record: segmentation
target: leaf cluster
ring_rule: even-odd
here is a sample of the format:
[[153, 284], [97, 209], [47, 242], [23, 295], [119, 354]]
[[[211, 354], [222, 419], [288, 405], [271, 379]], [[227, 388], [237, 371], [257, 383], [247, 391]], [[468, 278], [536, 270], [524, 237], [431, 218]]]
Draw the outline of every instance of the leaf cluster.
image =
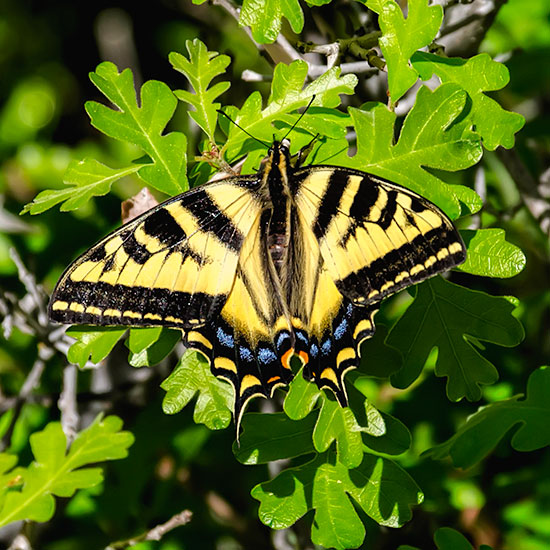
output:
[[[417, 427], [399, 421], [399, 397], [391, 407], [380, 396], [386, 391], [411, 395], [426, 381], [444, 407], [487, 399], [501, 372], [512, 369], [503, 357], [523, 340], [522, 305], [516, 298], [499, 292], [501, 281], [522, 273], [527, 256], [485, 210], [484, 199], [463, 175], [499, 148], [512, 148], [525, 119], [503, 108], [493, 96], [509, 82], [508, 68], [484, 53], [465, 59], [422, 51], [435, 40], [443, 19], [443, 9], [424, 0], [410, 0], [406, 17], [395, 0], [366, 0], [365, 6], [377, 14], [381, 35], [378, 43], [388, 76], [389, 104], [373, 101], [343, 109], [342, 103], [352, 103], [360, 79], [333, 66], [318, 78], [310, 78], [308, 64], [301, 60], [275, 66], [266, 100], [255, 90], [236, 106], [225, 101], [235, 86], [224, 77], [232, 58], [210, 50], [198, 39], [186, 41], [186, 52], [172, 52], [168, 59], [181, 80], [174, 92], [163, 82], [151, 79], [139, 87], [130, 69], [119, 70], [114, 63], [102, 62], [89, 78], [105, 100], [85, 103], [93, 127], [134, 153], [115, 168], [91, 156], [69, 162], [62, 188], [42, 190], [22, 212], [39, 215], [59, 204], [62, 211], [86, 211], [92, 198], [107, 195], [130, 179], [170, 197], [207, 181], [215, 168], [245, 158], [241, 172], [254, 172], [266, 151], [260, 143], [282, 138], [298, 119], [300, 109], [313, 102], [291, 135], [294, 153], [316, 138], [307, 162], [353, 167], [395, 181], [430, 199], [456, 221], [468, 250], [468, 259], [448, 280], [438, 276], [383, 306], [377, 336], [363, 345], [361, 367], [347, 377], [351, 407], [343, 408], [297, 373], [286, 394], [275, 396], [284, 410], [269, 414], [245, 413], [240, 438], [232, 447], [237, 461], [246, 466], [285, 463], [285, 467], [266, 481], [259, 472], [248, 488], [259, 505], [259, 519], [272, 529], [287, 529], [306, 517], [313, 542], [322, 547], [343, 549], [360, 547], [378, 525], [395, 528], [410, 520], [414, 507], [431, 498], [434, 488], [411, 477], [422, 461], [450, 459], [456, 468], [476, 468], [495, 448], [527, 452], [549, 446], [544, 427], [549, 379], [547, 368], [531, 369], [525, 397], [515, 395], [485, 405], [463, 420], [453, 436], [432, 434], [419, 449]], [[213, 376], [200, 353], [179, 350], [180, 332], [157, 328], [137, 329], [73, 327], [67, 333], [75, 339], [66, 356], [70, 362], [85, 368], [111, 358], [124, 338], [129, 365], [147, 368], [177, 356], [177, 365], [161, 384], [165, 394], [161, 409], [169, 416], [187, 409], [197, 425], [185, 430], [175, 445], [185, 463], [210, 437], [208, 430], [220, 431], [231, 425], [232, 394], [229, 385]], [[60, 425], [52, 422], [29, 439], [34, 461], [27, 467], [17, 466], [15, 455], [0, 454], [0, 526], [21, 519], [46, 522], [54, 514], [55, 498], [86, 495], [102, 482], [101, 470], [89, 464], [126, 457], [132, 438], [115, 417], [100, 418], [79, 434], [68, 450]], [[297, 34], [305, 25], [301, 4], [292, 1], [244, 0], [239, 24], [249, 26], [256, 42], [270, 43], [276, 40], [284, 17]], [[199, 142], [199, 156], [193, 159], [184, 133], [177, 129], [176, 107], [186, 110], [203, 137]], [[439, 550], [468, 549], [472, 547], [458, 532], [443, 527], [433, 537]], [[413, 106], [403, 114], [397, 108], [418, 84]], [[233, 125], [218, 113], [220, 108], [239, 125]], [[439, 81], [436, 86], [423, 85], [435, 75]], [[446, 379], [444, 389], [433, 376]]]

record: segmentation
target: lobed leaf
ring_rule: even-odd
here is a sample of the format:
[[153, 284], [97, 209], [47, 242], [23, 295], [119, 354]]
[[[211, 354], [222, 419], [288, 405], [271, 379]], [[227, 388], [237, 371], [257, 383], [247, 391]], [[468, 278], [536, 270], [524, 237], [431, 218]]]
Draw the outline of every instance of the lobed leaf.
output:
[[432, 91], [425, 87], [420, 89], [414, 106], [406, 117], [397, 142], [394, 141], [396, 115], [380, 103], [367, 103], [360, 109], [350, 108], [351, 117], [357, 133], [357, 154], [351, 158], [345, 153], [338, 156], [336, 160], [338, 164], [350, 166], [372, 173], [403, 185], [421, 194], [439, 206], [452, 218], [458, 217], [461, 211], [460, 202], [479, 201], [476, 193], [465, 187], [446, 184], [428, 169], [432, 168], [448, 171], [460, 170], [473, 165], [481, 158], [482, 152], [479, 137], [470, 131], [468, 117], [462, 117], [468, 96], [457, 84], [445, 84]]
[[498, 90], [506, 86], [509, 80], [509, 74], [506, 66], [491, 59], [490, 55], [483, 53], [466, 60], [461, 58], [448, 58], [425, 52], [417, 52], [412, 59], [413, 67], [419, 72], [422, 79], [427, 80], [435, 73], [443, 83], [455, 83], [463, 87], [468, 94], [471, 101], [471, 112], [470, 117], [486, 148], [493, 151], [500, 145], [506, 148], [514, 147], [514, 134], [522, 128], [525, 122], [524, 117], [517, 113], [506, 111], [493, 99], [487, 96], [485, 92]]
[[306, 381], [300, 372], [291, 383], [284, 402], [284, 410], [289, 417], [294, 420], [300, 420], [308, 416], [319, 400], [320, 407], [312, 436], [315, 449], [319, 452], [326, 452], [334, 441], [336, 443], [338, 460], [348, 467], [355, 467], [361, 462], [363, 454], [361, 438], [361, 430], [350, 407], [342, 407], [313, 384]]
[[438, 352], [435, 375], [447, 377], [447, 395], [452, 402], [465, 397], [472, 402], [481, 398], [481, 385], [494, 383], [498, 377], [496, 368], [478, 352], [475, 346], [479, 340], [491, 342], [506, 347], [517, 345], [523, 339], [523, 327], [512, 314], [514, 307], [507, 298], [495, 297], [450, 283], [439, 276], [419, 285], [414, 301], [393, 327], [387, 338], [387, 344], [401, 351], [404, 361], [404, 367], [391, 377], [392, 384], [399, 388], [406, 388], [418, 377], [432, 349], [437, 348]]
[[262, 522], [275, 530], [289, 527], [310, 510], [314, 510], [312, 533], [313, 542], [330, 548], [345, 549], [360, 547], [365, 535], [365, 529], [349, 497], [368, 515], [381, 525], [398, 527], [411, 518], [411, 505], [422, 503], [423, 495], [410, 476], [396, 464], [384, 458], [366, 454], [358, 467], [350, 470], [339, 462], [332, 462], [331, 453], [324, 453], [302, 466], [286, 469], [273, 480], [257, 485], [252, 491], [252, 496], [260, 501], [259, 515]]
[[[329, 70], [320, 77], [303, 88], [309, 66], [303, 61], [297, 60], [288, 65], [280, 63], [275, 67], [270, 95], [266, 106], [262, 111], [262, 101], [259, 92], [254, 92], [248, 97], [240, 110], [232, 109], [228, 112], [237, 123], [261, 141], [271, 143], [274, 135], [274, 122], [284, 120], [290, 124], [297, 119], [293, 114], [298, 108], [303, 107], [315, 96], [310, 112], [301, 121], [300, 126], [320, 128], [327, 125], [326, 121], [328, 109], [334, 116], [330, 117], [331, 123], [328, 128], [339, 129], [340, 135], [344, 135], [347, 118], [332, 112], [340, 103], [339, 94], [352, 94], [358, 78], [350, 74], [339, 77], [340, 69], [335, 67]], [[249, 137], [232, 124], [228, 129], [228, 139], [226, 144], [227, 156], [232, 159], [239, 157], [248, 150], [242, 149]], [[256, 150], [258, 145], [255, 141], [249, 146]], [[312, 136], [308, 134], [305, 138], [310, 142]], [[253, 163], [245, 166], [253, 168]], [[265, 149], [260, 154], [265, 155]], [[254, 163], [258, 159], [253, 158]]]
[[293, 458], [304, 454], [316, 452], [310, 437], [316, 421], [314, 414], [303, 419], [295, 421], [291, 420], [283, 413], [264, 414], [254, 413], [248, 413], [243, 416], [242, 424], [243, 430], [240, 436], [240, 442], [233, 445], [233, 451], [237, 459], [244, 464], [262, 464], [281, 459]]
[[89, 359], [96, 364], [100, 362], [108, 356], [118, 341], [123, 336], [127, 329], [126, 327], [71, 326], [66, 333], [76, 339], [76, 342], [72, 344], [67, 353], [67, 358], [71, 363], [76, 364], [83, 368]]
[[185, 135], [179, 132], [173, 132], [163, 135], [163, 131], [173, 115], [177, 105], [177, 99], [167, 85], [158, 81], [148, 81], [141, 88], [139, 106], [137, 101], [132, 72], [128, 68], [119, 73], [114, 63], [102, 62], [94, 72], [90, 73], [90, 78], [95, 85], [117, 109], [92, 101], [87, 102], [85, 106], [93, 126], [108, 136], [137, 145], [151, 158], [152, 163], [141, 164], [137, 173], [144, 181], [159, 190], [170, 195], [179, 194], [188, 188], [186, 172], [186, 151], [187, 143]]
[[62, 202], [60, 211], [71, 211], [79, 208], [94, 197], [108, 194], [113, 183], [122, 178], [138, 171], [141, 166], [135, 165], [118, 169], [112, 169], [94, 159], [86, 159], [79, 161], [71, 161], [64, 175], [64, 182], [67, 188], [42, 191], [29, 203], [24, 207], [21, 213], [39, 214]]
[[128, 337], [126, 341], [126, 345], [133, 354], [137, 354], [146, 350], [156, 342], [157, 342], [160, 337], [162, 332], [167, 329], [160, 327], [135, 327], [130, 329]]
[[[130, 349], [129, 360], [129, 364], [135, 367], [151, 366], [159, 363], [171, 353], [174, 347], [182, 337], [182, 331], [163, 328], [159, 333], [156, 339], [152, 340], [153, 336], [153, 332], [150, 333], [149, 343], [145, 341], [145, 336], [139, 346], [130, 342], [133, 332], [139, 329], [132, 329], [130, 332], [130, 337], [128, 341], [128, 345]], [[154, 331], [157, 328], [141, 329]]]
[[250, 26], [254, 40], [260, 43], [273, 43], [277, 38], [281, 28], [283, 16], [287, 19], [295, 33], [299, 33], [303, 29], [304, 21], [303, 13], [298, 0], [243, 0], [239, 21], [241, 26]]
[[[0, 490], [0, 527], [19, 520], [47, 521], [53, 516], [55, 509], [54, 496], [70, 497], [79, 489], [92, 487], [100, 483], [103, 479], [101, 468], [84, 467], [98, 462], [123, 458], [127, 456], [127, 449], [133, 442], [132, 433], [121, 431], [122, 421], [113, 415], [103, 419], [99, 415], [90, 426], [77, 435], [68, 452], [66, 450], [67, 442], [59, 422], [51, 422], [40, 432], [34, 433], [30, 438], [30, 444], [35, 460], [26, 468], [18, 467], [11, 473], [18, 478], [17, 489], [10, 489], [9, 473], [2, 476], [3, 485]], [[4, 466], [11, 467], [14, 462], [12, 458], [0, 460]]]
[[167, 414], [175, 414], [185, 407], [198, 394], [193, 416], [195, 423], [205, 424], [209, 429], [216, 430], [225, 428], [231, 423], [231, 413], [233, 402], [233, 394], [231, 386], [225, 382], [217, 378], [212, 374], [207, 360], [198, 352], [188, 349], [182, 357], [173, 372], [162, 382], [161, 387], [167, 392], [163, 402], [163, 411]]
[[511, 446], [518, 451], [532, 451], [550, 445], [550, 433], [547, 428], [550, 411], [550, 367], [541, 367], [533, 372], [528, 379], [526, 396], [524, 400], [519, 396], [484, 406], [469, 418], [449, 440], [428, 450], [425, 454], [436, 459], [442, 459], [450, 455], [455, 467], [468, 468], [486, 457], [512, 428], [517, 427], [511, 439]]
[[186, 47], [190, 58], [175, 52], [170, 53], [169, 59], [174, 69], [184, 74], [193, 88], [194, 93], [184, 90], [175, 90], [175, 96], [193, 106], [195, 110], [189, 113], [191, 117], [203, 130], [213, 143], [218, 115], [217, 110], [221, 105], [215, 102], [216, 98], [229, 89], [230, 83], [226, 81], [220, 82], [210, 88], [209, 87], [214, 78], [224, 73], [231, 60], [228, 56], [220, 54], [214, 51], [208, 51], [205, 45], [198, 38], [191, 41], [186, 41]]
[[526, 262], [525, 256], [521, 249], [505, 240], [505, 230], [497, 228], [474, 230], [462, 230], [461, 235], [468, 249], [466, 261], [458, 269], [475, 275], [506, 278], [515, 276], [524, 269]]
[[[412, 439], [411, 434], [407, 427], [398, 419], [386, 413], [378, 411], [373, 405], [365, 401], [365, 406], [368, 420], [367, 425], [368, 429], [362, 429], [362, 436], [363, 444], [371, 450], [375, 452], [391, 455], [398, 455], [404, 453], [410, 448]], [[377, 430], [373, 428], [382, 428]]]
[[430, 6], [428, 0], [408, 0], [408, 14], [406, 20], [398, 3], [393, 0], [387, 0], [383, 2], [368, 3], [369, 7], [379, 13], [379, 24], [382, 34], [379, 40], [379, 44], [387, 65], [389, 93], [394, 104], [414, 85], [418, 78], [418, 69], [410, 65], [410, 58], [416, 51], [430, 44], [437, 35], [443, 19], [443, 11], [441, 6], [437, 5]]

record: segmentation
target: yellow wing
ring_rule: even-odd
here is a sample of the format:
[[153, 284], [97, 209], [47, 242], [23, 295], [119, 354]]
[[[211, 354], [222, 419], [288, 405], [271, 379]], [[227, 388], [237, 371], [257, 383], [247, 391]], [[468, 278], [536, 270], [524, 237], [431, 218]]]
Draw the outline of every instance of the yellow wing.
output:
[[64, 323], [86, 323], [98, 325], [160, 325], [187, 329], [201, 325], [221, 311], [235, 280], [240, 250], [247, 234], [260, 215], [262, 204], [254, 189], [255, 177], [230, 179], [200, 187], [166, 201], [110, 234], [75, 261], [65, 272], [56, 286], [50, 302], [49, 313], [52, 320]]
[[462, 263], [465, 259], [465, 248], [460, 235], [446, 215], [428, 200], [401, 186], [366, 173], [335, 167], [311, 167], [304, 171], [302, 184], [296, 200], [298, 208], [317, 239], [327, 269], [341, 293], [357, 305], [373, 304], [402, 289]]
[[[380, 301], [386, 296], [461, 263], [465, 258], [464, 245], [452, 222], [432, 203], [405, 188], [365, 173], [334, 167], [309, 167], [295, 173], [295, 200], [297, 220], [294, 236], [295, 247], [306, 252], [295, 256], [303, 259], [290, 265], [303, 279], [303, 285], [296, 294], [300, 301], [289, 301], [296, 337], [296, 349], [306, 358], [304, 373], [320, 387], [333, 390], [340, 403], [346, 406], [347, 400], [343, 379], [346, 372], [359, 364], [360, 342], [372, 336], [375, 330], [373, 319]], [[289, 287], [288, 293], [296, 292], [296, 282]]]

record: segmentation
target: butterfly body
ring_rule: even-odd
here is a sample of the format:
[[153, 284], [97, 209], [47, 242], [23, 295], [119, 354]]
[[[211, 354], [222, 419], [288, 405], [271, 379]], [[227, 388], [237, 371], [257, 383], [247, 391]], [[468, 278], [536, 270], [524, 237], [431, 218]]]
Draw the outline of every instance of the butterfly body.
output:
[[304, 375], [322, 388], [330, 388], [343, 406], [347, 403], [343, 375], [358, 364], [360, 343], [374, 333], [373, 317], [384, 297], [461, 263], [465, 258], [464, 244], [450, 220], [436, 206], [415, 193], [386, 180], [359, 171], [331, 166], [292, 167], [287, 143], [274, 142], [262, 169], [255, 175], [234, 177], [201, 186], [164, 202], [106, 237], [76, 260], [63, 274], [51, 298], [49, 313], [52, 320], [65, 323], [177, 327], [184, 331], [186, 344], [207, 356], [214, 374], [229, 381], [235, 389], [235, 415], [238, 422], [248, 399], [257, 395], [268, 396], [294, 378], [289, 359], [296, 355], [304, 366]]

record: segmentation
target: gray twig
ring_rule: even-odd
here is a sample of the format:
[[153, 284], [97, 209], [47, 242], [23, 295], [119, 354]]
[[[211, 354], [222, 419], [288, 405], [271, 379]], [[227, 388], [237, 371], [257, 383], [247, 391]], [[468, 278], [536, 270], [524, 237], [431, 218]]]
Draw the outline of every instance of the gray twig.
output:
[[470, 57], [478, 52], [480, 44], [497, 15], [499, 10], [506, 0], [473, 0], [468, 2], [447, 2], [445, 9], [445, 20], [437, 40], [438, 44], [443, 45], [448, 56]]
[[188, 524], [192, 518], [192, 512], [188, 510], [185, 510], [177, 514], [176, 514], [165, 523], [158, 525], [136, 537], [122, 541], [119, 541], [112, 543], [105, 548], [105, 550], [118, 550], [134, 546], [140, 542], [145, 541], [159, 541], [166, 534], [170, 531], [180, 526]]
[[64, 369], [63, 374], [63, 385], [58, 404], [61, 414], [61, 425], [67, 440], [67, 448], [69, 448], [77, 433], [79, 418], [77, 407], [77, 385], [78, 371], [76, 365], [71, 364], [67, 364]]
[[[65, 329], [49, 323], [46, 310], [48, 297], [45, 291], [37, 282], [33, 274], [27, 269], [18, 253], [14, 249], [10, 249], [10, 255], [17, 268], [19, 278], [27, 292], [21, 299], [9, 292], [0, 292], [0, 314], [3, 318], [2, 323], [3, 332], [6, 339], [10, 337], [12, 328], [15, 327], [24, 333], [30, 334], [38, 340], [38, 350], [37, 357], [18, 394], [14, 399], [3, 398], [3, 402], [10, 401], [14, 413], [11, 418], [10, 423], [0, 443], [0, 447], [5, 448], [9, 446], [15, 425], [23, 406], [30, 398], [34, 390], [39, 384], [47, 362], [58, 351], [65, 354], [72, 341], [65, 333]], [[3, 403], [0, 409], [5, 409]]]
[[26, 268], [17, 252], [14, 248], [10, 248], [9, 253], [12, 260], [15, 264], [17, 266], [19, 278], [24, 285], [28, 293], [32, 298], [34, 302], [34, 305], [38, 311], [38, 321], [42, 327], [47, 325], [47, 317], [45, 304], [48, 298], [47, 295], [41, 286], [36, 283], [36, 279], [34, 277]]
[[8, 550], [33, 550], [30, 542], [26, 535], [22, 533], [18, 533], [20, 534], [16, 535], [9, 547]]

